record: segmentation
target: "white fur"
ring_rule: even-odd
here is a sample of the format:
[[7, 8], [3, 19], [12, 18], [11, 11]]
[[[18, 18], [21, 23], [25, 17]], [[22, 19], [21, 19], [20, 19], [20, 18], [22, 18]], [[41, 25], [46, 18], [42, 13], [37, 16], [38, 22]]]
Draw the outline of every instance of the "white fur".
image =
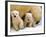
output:
[[31, 27], [34, 21], [34, 19], [32, 15], [32, 13], [26, 13], [25, 20], [24, 19], [25, 23], [25, 27], [26, 26], [28, 22], [30, 24], [27, 26]]
[[[12, 11], [11, 13], [12, 19], [13, 27], [16, 29], [14, 30], [18, 30], [24, 28], [24, 26], [23, 21], [19, 15], [19, 12], [15, 10], [16, 11]], [[17, 17], [14, 17], [15, 16]]]

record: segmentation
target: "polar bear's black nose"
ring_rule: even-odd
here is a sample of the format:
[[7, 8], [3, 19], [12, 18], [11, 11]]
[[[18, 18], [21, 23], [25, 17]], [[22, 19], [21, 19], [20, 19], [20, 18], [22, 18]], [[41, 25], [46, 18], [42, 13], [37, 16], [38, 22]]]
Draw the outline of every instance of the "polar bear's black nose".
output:
[[16, 17], [15, 15], [14, 17]]

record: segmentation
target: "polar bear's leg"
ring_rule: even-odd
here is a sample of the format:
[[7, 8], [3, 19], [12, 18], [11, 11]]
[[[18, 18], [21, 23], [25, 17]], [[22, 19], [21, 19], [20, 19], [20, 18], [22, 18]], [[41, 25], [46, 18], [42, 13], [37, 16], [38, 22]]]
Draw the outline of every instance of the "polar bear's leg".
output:
[[24, 25], [22, 21], [19, 26], [20, 29], [23, 29], [24, 27]]
[[24, 27], [26, 27], [27, 23], [28, 22], [24, 22]]
[[37, 21], [33, 22], [33, 23], [32, 27], [36, 27], [40, 21], [35, 22]]
[[32, 27], [35, 27], [36, 26], [36, 22], [33, 22]]
[[18, 25], [13, 25], [14, 28], [17, 32], [19, 30]]
[[29, 23], [29, 27], [32, 27], [32, 23]]

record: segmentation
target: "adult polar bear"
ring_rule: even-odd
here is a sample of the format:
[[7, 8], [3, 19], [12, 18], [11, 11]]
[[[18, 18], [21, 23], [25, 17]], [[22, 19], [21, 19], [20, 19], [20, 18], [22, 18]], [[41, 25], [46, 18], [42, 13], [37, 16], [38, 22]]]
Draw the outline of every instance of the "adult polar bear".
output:
[[35, 23], [39, 22], [42, 16], [42, 8], [39, 6], [32, 6], [31, 11], [34, 18], [35, 19]]
[[17, 32], [19, 29], [23, 29], [24, 28], [24, 24], [22, 19], [20, 18], [19, 13], [19, 12], [15, 10], [16, 11], [12, 11], [11, 14], [13, 26], [13, 27]]
[[[30, 27], [32, 26], [35, 27], [40, 21], [42, 13], [42, 9], [39, 7], [37, 6], [33, 6], [32, 5], [31, 10], [27, 11], [26, 15], [25, 13], [25, 17], [24, 21], [25, 25]], [[28, 24], [29, 25], [27, 25], [27, 24]]]
[[[33, 18], [31, 18], [29, 20], [31, 20], [32, 21], [32, 23], [31, 22], [29, 26], [31, 26], [31, 23], [34, 28], [39, 23], [42, 15], [42, 10], [40, 6], [31, 6], [31, 10], [29, 11], [29, 13], [26, 14], [27, 17], [32, 17], [30, 16], [32, 12], [32, 16]], [[29, 14], [30, 13], [30, 15]], [[26, 21], [28, 21], [26, 20]], [[26, 19], [26, 18], [25, 18]], [[31, 19], [32, 19], [32, 20]]]

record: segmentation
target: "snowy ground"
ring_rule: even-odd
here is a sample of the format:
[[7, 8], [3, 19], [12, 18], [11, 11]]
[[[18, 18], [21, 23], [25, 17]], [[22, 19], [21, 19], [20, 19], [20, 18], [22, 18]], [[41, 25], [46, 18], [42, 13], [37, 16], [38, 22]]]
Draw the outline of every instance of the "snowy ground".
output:
[[21, 30], [17, 31], [15, 31], [12, 27], [11, 31], [11, 35], [15, 35], [22, 34], [32, 34], [39, 33], [43, 33], [44, 31], [44, 25], [42, 23], [42, 19], [39, 24], [40, 25], [38, 25], [35, 27], [27, 27]]

